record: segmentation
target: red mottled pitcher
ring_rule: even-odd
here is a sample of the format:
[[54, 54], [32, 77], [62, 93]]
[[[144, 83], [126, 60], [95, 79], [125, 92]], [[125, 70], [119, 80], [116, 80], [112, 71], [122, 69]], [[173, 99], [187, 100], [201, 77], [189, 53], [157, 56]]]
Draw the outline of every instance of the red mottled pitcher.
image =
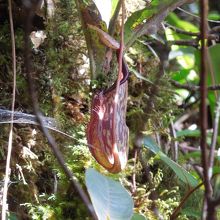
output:
[[126, 122], [127, 97], [128, 91], [128, 85], [127, 81], [128, 75], [128, 69], [123, 59], [122, 67], [123, 77], [120, 83], [118, 90], [118, 94], [116, 94], [116, 83], [108, 89], [100, 92], [94, 96], [92, 101], [91, 118], [89, 123], [87, 127], [87, 138], [89, 147], [92, 154], [97, 161], [111, 173], [118, 173], [126, 166], [128, 153], [128, 147], [129, 131]]

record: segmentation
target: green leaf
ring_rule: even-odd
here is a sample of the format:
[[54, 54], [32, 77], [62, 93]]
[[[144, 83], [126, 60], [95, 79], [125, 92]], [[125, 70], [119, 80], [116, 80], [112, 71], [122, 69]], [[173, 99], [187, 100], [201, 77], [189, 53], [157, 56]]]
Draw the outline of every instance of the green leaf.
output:
[[153, 139], [149, 137], [144, 137], [143, 142], [144, 146], [150, 150], [154, 153], [158, 155], [161, 160], [167, 164], [176, 174], [184, 183], [188, 184], [193, 187], [197, 186], [198, 184], [198, 182], [193, 175], [192, 175], [188, 172], [182, 167], [178, 164], [165, 155], [160, 149]]
[[119, 1], [120, 0], [112, 0], [112, 4], [111, 13], [112, 17], [114, 13], [115, 12], [117, 5]]
[[[168, 17], [165, 19], [169, 22], [168, 23], [174, 26], [183, 30], [195, 33], [198, 33], [199, 32], [199, 28], [191, 23], [189, 22], [179, 18], [176, 14], [172, 12], [173, 13], [170, 13]], [[179, 39], [185, 38], [185, 40], [187, 36], [182, 34], [177, 34], [179, 37]]]
[[99, 220], [104, 220], [108, 219], [115, 220], [128, 220], [132, 218], [134, 204], [132, 198], [128, 192], [120, 183], [113, 180], [99, 173], [93, 169], [90, 168], [86, 170], [86, 185], [91, 199], [95, 210]]
[[127, 20], [124, 27], [124, 31], [125, 45], [128, 42], [132, 34], [133, 29], [139, 25], [140, 24], [141, 24], [144, 19], [147, 19], [157, 11], [154, 9], [149, 9], [143, 8], [145, 9], [139, 10], [137, 11], [132, 14]]
[[156, 0], [154, 1], [152, 1], [150, 7], [139, 10], [134, 12], [127, 20], [125, 24], [125, 29], [124, 27], [125, 35], [125, 45], [129, 40], [131, 36], [132, 38], [132, 33], [134, 29], [135, 28], [139, 27], [137, 26], [143, 23], [143, 21], [150, 19], [152, 16], [157, 14], [161, 8], [166, 6], [173, 2], [173, 0], [164, 0], [163, 2]]
[[153, 82], [152, 82], [148, 79], [143, 76], [137, 71], [133, 68], [129, 68], [130, 71], [133, 72], [136, 77], [147, 82], [151, 84], [153, 84]]
[[134, 213], [131, 220], [147, 220], [145, 216], [141, 214], [135, 213]]
[[217, 11], [215, 12], [216, 11], [209, 13], [208, 18], [209, 19], [219, 21], [220, 19], [220, 15]]
[[186, 130], [177, 131], [176, 135], [178, 136], [176, 137], [200, 137], [200, 130], [196, 129], [197, 130], [193, 130], [185, 129]]
[[192, 69], [183, 69], [179, 70], [179, 71], [172, 74], [172, 79], [176, 81], [185, 83], [186, 79], [189, 74], [191, 70]]

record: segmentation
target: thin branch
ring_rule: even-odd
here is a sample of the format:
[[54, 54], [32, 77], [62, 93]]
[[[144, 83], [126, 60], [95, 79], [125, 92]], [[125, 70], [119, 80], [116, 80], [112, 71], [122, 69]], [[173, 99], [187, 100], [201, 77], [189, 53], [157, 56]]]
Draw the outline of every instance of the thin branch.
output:
[[170, 24], [165, 22], [166, 29], [167, 28], [169, 28], [173, 30], [177, 33], [178, 33], [190, 36], [194, 36], [195, 38], [195, 36], [199, 37], [200, 35], [200, 33], [191, 32], [180, 29], [172, 25], [170, 25]]
[[135, 147], [134, 150], [134, 167], [132, 175], [132, 190], [131, 188], [132, 194], [135, 194], [137, 189], [136, 180], [136, 169], [137, 163], [138, 151], [139, 149]]
[[180, 211], [184, 204], [192, 194], [204, 184], [204, 182], [201, 183], [194, 188], [188, 191], [181, 201], [179, 205], [174, 211], [170, 217], [170, 220], [175, 220], [177, 217]]
[[[196, 32], [191, 32], [183, 30], [169, 24], [170, 23], [165, 23], [166, 28], [169, 28], [173, 30], [177, 33], [186, 35], [194, 37], [197, 37], [197, 45], [200, 38], [200, 33]], [[213, 40], [217, 41], [219, 40], [219, 36], [218, 33], [220, 30], [220, 26], [218, 26], [213, 28], [209, 31], [208, 38], [209, 40]]]
[[[185, 13], [186, 14], [190, 15], [190, 16], [194, 17], [200, 21], [202, 19], [197, 15], [192, 13], [186, 10], [181, 8], [182, 7], [178, 7], [177, 9]], [[214, 23], [220, 24], [220, 21], [213, 20], [207, 19], [206, 20], [206, 21]]]
[[177, 40], [167, 41], [167, 42], [169, 46], [176, 45], [185, 46], [189, 46], [193, 47], [198, 48], [199, 44], [198, 40], [197, 39], [193, 39], [191, 40]]
[[174, 161], [178, 161], [178, 143], [175, 139], [177, 138], [176, 132], [175, 130], [173, 121], [171, 119], [170, 124], [170, 130], [171, 136], [172, 136], [174, 140], [172, 140], [173, 144], [173, 150], [172, 148], [173, 155], [173, 159]]
[[220, 26], [216, 26], [214, 27], [210, 30], [210, 34], [212, 34], [219, 33], [220, 31]]
[[[174, 80], [170, 80], [171, 84], [176, 87], [181, 89], [185, 89], [189, 91], [196, 92], [194, 91], [198, 91], [200, 90], [200, 86], [189, 84], [182, 84]], [[208, 85], [207, 90], [211, 91], [220, 90], [220, 85], [211, 85], [213, 86], [209, 86]]]
[[[194, 188], [188, 191], [181, 201], [179, 205], [174, 211], [170, 217], [170, 220], [175, 220], [177, 217], [181, 209], [190, 196], [203, 185], [204, 185], [204, 181], [203, 181]], [[214, 174], [211, 179], [212, 179], [219, 174]]]
[[[220, 95], [217, 100], [215, 112], [215, 116], [214, 120], [213, 131], [211, 144], [210, 148], [209, 163], [209, 167], [210, 173], [213, 169], [214, 162], [215, 150], [217, 141], [218, 133], [219, 124], [220, 110]], [[211, 174], [212, 176], [212, 173]]]
[[44, 127], [44, 122], [43, 124], [42, 116], [39, 110], [39, 105], [38, 105], [36, 93], [34, 85], [33, 80], [31, 69], [30, 49], [29, 42], [29, 35], [31, 28], [33, 18], [35, 9], [37, 5], [37, 1], [36, 0], [33, 4], [28, 7], [26, 7], [26, 12], [27, 18], [26, 16], [25, 35], [25, 66], [27, 74], [29, 90], [30, 90], [30, 95], [32, 102], [34, 111], [37, 119], [41, 127], [41, 129], [47, 139], [50, 146], [59, 164], [75, 189], [76, 189], [87, 208], [93, 218], [93, 219], [97, 219], [94, 209], [87, 195], [83, 190], [80, 185], [76, 180], [76, 179], [73, 174], [67, 166], [66, 167], [65, 161], [62, 154], [58, 148], [58, 147], [54, 139], [50, 134], [47, 128]]
[[7, 206], [7, 202], [8, 186], [10, 179], [10, 165], [12, 149], [13, 135], [13, 128], [14, 110], [15, 106], [16, 88], [16, 52], [15, 43], [14, 28], [13, 21], [12, 8], [12, 4], [11, 0], [8, 0], [9, 10], [10, 29], [11, 35], [12, 56], [12, 60], [13, 78], [13, 86], [12, 99], [12, 103], [11, 112], [12, 110], [11, 119], [10, 130], [9, 134], [8, 145], [8, 149], [6, 163], [5, 174], [3, 190], [2, 207], [2, 220], [5, 220], [6, 218]]

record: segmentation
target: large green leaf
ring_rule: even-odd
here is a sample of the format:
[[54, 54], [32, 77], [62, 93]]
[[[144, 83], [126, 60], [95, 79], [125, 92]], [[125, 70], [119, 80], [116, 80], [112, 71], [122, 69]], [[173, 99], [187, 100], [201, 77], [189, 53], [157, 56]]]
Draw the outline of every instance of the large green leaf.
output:
[[125, 188], [119, 183], [99, 173], [93, 169], [90, 168], [86, 170], [86, 185], [91, 199], [95, 210], [99, 220], [128, 220], [132, 218], [134, 204], [132, 198]]
[[145, 138], [144, 136], [143, 142], [144, 146], [150, 150], [154, 153], [158, 155], [160, 159], [168, 165], [176, 174], [184, 183], [188, 184], [193, 187], [197, 186], [198, 184], [198, 182], [193, 175], [192, 175], [188, 172], [182, 167], [178, 164], [172, 160], [161, 151], [159, 147], [152, 138], [151, 138], [147, 136]]

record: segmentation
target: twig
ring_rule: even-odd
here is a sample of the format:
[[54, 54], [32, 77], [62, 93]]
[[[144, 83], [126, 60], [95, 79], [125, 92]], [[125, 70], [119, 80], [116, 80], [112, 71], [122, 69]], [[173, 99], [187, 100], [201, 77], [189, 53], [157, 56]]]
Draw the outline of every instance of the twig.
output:
[[[177, 33], [186, 35], [194, 37], [197, 37], [197, 42], [198, 42], [200, 37], [200, 33], [196, 32], [191, 32], [183, 30], [169, 24], [170, 23], [165, 23], [166, 27], [171, 29], [175, 31]], [[213, 28], [209, 31], [208, 38], [209, 40], [213, 40], [218, 41], [219, 39], [218, 33], [220, 30], [220, 26], [218, 26]]]
[[193, 39], [191, 40], [177, 40], [167, 41], [167, 42], [169, 46], [176, 45], [185, 46], [189, 46], [193, 47], [198, 48], [199, 44], [198, 40], [197, 39]]
[[220, 26], [217, 26], [213, 27], [210, 31], [211, 34], [215, 33], [213, 34], [218, 33], [220, 32]]
[[[174, 86], [178, 88], [185, 89], [191, 91], [198, 91], [200, 90], [200, 86], [189, 84], [182, 84], [174, 80], [170, 80], [171, 84]], [[220, 90], [220, 85], [211, 85], [213, 86], [209, 86], [208, 85], [207, 90], [211, 91]]]
[[[186, 10], [181, 8], [182, 7], [178, 7], [177, 9], [183, 12], [184, 12], [184, 13], [196, 18], [200, 21], [202, 19], [197, 15], [192, 13]], [[220, 21], [213, 20], [207, 19], [206, 20], [206, 21], [214, 23], [216, 23], [220, 24]]]
[[134, 150], [134, 167], [132, 177], [132, 194], [135, 194], [137, 189], [136, 180], [136, 167], [137, 163], [138, 151], [139, 149], [135, 147]]
[[172, 148], [173, 155], [173, 159], [174, 161], [178, 161], [178, 142], [175, 140], [177, 136], [176, 137], [176, 132], [175, 130], [173, 121], [171, 119], [170, 124], [170, 132], [174, 140], [172, 140], [173, 144], [173, 150]]
[[220, 110], [220, 95], [217, 100], [215, 112], [215, 116], [214, 120], [213, 131], [211, 144], [210, 148], [209, 163], [209, 171], [211, 174], [212, 176], [212, 171], [214, 163], [214, 159], [215, 151], [217, 140], [219, 124]]
[[13, 21], [12, 8], [12, 4], [11, 0], [8, 0], [9, 10], [10, 29], [11, 35], [12, 56], [12, 60], [13, 76], [13, 83], [12, 102], [11, 112], [12, 111], [11, 117], [11, 121], [9, 134], [8, 145], [8, 149], [6, 163], [5, 174], [3, 190], [2, 207], [2, 220], [5, 220], [6, 218], [7, 206], [7, 202], [8, 186], [10, 179], [10, 165], [12, 149], [13, 135], [13, 128], [14, 110], [15, 106], [16, 86], [16, 52], [15, 43], [14, 28]]
[[175, 220], [177, 217], [180, 211], [184, 204], [187, 200], [192, 194], [193, 193], [198, 189], [205, 183], [203, 182], [201, 183], [194, 188], [188, 191], [186, 195], [184, 196], [179, 205], [174, 211], [170, 217], [170, 220]]
[[165, 23], [165, 26], [173, 30], [177, 33], [178, 33], [190, 36], [195, 36], [199, 37], [200, 35], [200, 33], [191, 32], [180, 29], [174, 26], [169, 24], [170, 23]]
[[[204, 181], [203, 181], [194, 188], [188, 191], [181, 201], [179, 205], [174, 211], [170, 217], [170, 220], [175, 220], [184, 204], [193, 193], [203, 185], [204, 185]], [[217, 175], [219, 174], [214, 174], [216, 175], [213, 175], [211, 179], [212, 179]], [[211, 220], [210, 218], [209, 220]]]
[[[170, 220], [175, 220], [179, 213], [181, 209], [190, 196], [198, 189], [203, 185], [204, 185], [204, 181], [202, 182], [194, 188], [192, 189], [184, 196], [179, 205], [174, 211], [170, 217]], [[220, 203], [220, 197], [218, 202], [217, 200], [215, 201], [213, 201], [211, 202], [213, 206], [214, 207]], [[216, 176], [220, 174], [214, 174], [211, 179], [212, 179]], [[209, 219], [207, 218], [207, 220], [211, 220]]]
[[43, 123], [41, 114], [39, 110], [36, 93], [35, 94], [35, 89], [31, 72], [31, 62], [30, 55], [29, 38], [29, 34], [31, 29], [32, 21], [34, 14], [35, 9], [37, 5], [37, 1], [36, 0], [33, 4], [28, 6], [30, 7], [26, 7], [26, 12], [27, 18], [26, 16], [25, 35], [25, 66], [27, 74], [28, 82], [29, 89], [34, 111], [37, 119], [41, 127], [41, 129], [47, 139], [50, 146], [59, 164], [62, 168], [64, 172], [75, 189], [76, 189], [87, 208], [93, 218], [93, 219], [97, 219], [94, 209], [88, 197], [81, 187], [79, 183], [74, 179], [76, 179], [73, 174], [67, 166], [66, 167], [65, 161], [62, 154], [58, 148], [58, 147], [54, 139], [50, 134], [47, 128], [45, 128]]

